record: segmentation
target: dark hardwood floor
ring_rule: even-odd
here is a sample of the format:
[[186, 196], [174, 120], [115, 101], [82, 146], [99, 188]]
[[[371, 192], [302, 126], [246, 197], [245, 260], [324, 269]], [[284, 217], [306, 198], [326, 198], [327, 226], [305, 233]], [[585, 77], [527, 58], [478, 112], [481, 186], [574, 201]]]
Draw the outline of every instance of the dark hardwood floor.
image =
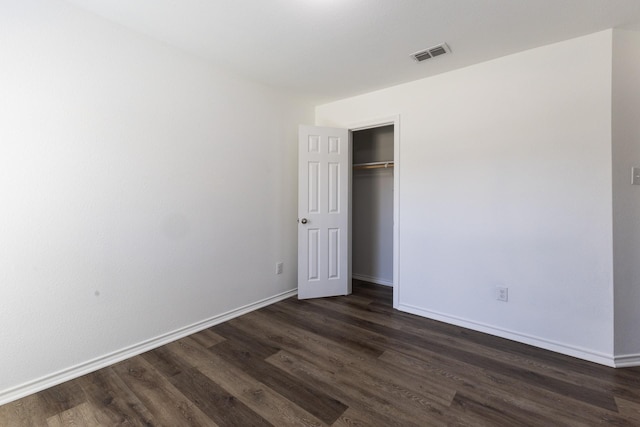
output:
[[394, 311], [389, 288], [354, 281], [353, 296], [303, 301], [291, 298], [112, 366], [0, 407], [0, 426], [86, 426], [90, 425], [201, 426], [284, 426], [288, 425], [331, 426], [556, 426], [640, 426], [640, 368], [616, 370], [476, 332]]

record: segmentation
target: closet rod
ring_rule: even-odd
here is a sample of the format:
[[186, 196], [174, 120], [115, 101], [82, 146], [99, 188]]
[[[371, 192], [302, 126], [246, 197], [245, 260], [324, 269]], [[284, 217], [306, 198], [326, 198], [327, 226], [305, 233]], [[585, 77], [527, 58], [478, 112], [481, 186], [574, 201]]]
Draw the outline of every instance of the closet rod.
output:
[[392, 161], [384, 161], [380, 162], [375, 162], [363, 163], [355, 164], [353, 165], [353, 169], [358, 169], [356, 170], [365, 169], [370, 169], [385, 168], [394, 167], [394, 162]]

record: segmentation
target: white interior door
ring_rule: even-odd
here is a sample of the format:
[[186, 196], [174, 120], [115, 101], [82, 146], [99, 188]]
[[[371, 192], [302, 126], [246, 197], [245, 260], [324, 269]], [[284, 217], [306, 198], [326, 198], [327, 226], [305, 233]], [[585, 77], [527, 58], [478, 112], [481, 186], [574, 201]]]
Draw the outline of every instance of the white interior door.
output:
[[351, 151], [349, 133], [347, 129], [300, 126], [299, 135], [299, 176], [298, 221], [298, 297], [301, 299], [341, 295], [351, 294], [351, 250], [350, 209]]

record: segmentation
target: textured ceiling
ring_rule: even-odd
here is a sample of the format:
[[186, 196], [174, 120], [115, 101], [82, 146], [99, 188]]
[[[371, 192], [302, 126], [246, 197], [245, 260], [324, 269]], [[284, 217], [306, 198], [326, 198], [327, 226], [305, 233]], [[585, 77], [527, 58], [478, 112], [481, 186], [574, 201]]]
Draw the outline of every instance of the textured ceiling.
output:
[[[520, 51], [614, 27], [640, 28], [640, 0], [183, 0], [66, 0], [69, 2], [149, 36], [193, 53], [229, 70], [274, 86], [328, 100], [349, 96], [429, 76]], [[454, 53], [417, 64], [408, 56], [414, 52], [443, 42], [448, 43]]]

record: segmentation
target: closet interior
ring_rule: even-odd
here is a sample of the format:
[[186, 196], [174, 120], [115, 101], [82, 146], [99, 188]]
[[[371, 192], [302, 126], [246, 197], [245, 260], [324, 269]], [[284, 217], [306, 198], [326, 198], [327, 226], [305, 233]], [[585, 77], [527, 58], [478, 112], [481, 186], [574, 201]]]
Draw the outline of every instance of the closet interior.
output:
[[383, 285], [393, 286], [393, 207], [394, 175], [394, 125], [389, 125], [352, 132], [353, 150], [352, 211], [352, 278]]

